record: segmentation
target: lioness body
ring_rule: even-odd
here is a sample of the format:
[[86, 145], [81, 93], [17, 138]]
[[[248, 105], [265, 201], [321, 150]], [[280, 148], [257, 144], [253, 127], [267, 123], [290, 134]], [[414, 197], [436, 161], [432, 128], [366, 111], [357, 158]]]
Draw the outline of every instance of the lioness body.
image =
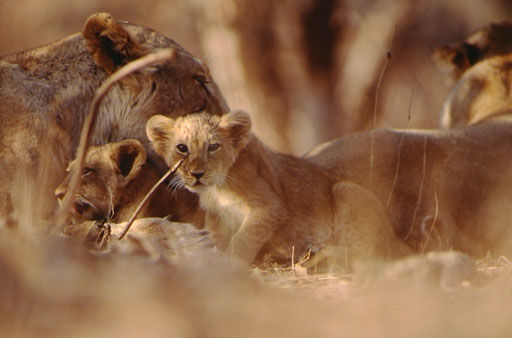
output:
[[512, 124], [508, 122], [489, 122], [484, 124], [442, 131], [417, 131], [379, 130], [355, 134], [321, 145], [305, 156], [333, 175], [338, 175], [363, 186], [374, 192], [385, 207], [397, 235], [417, 250], [438, 249], [457, 249], [476, 256], [490, 252], [500, 255], [512, 255], [512, 212], [510, 208], [512, 201], [512, 162], [510, 158], [512, 151]]
[[201, 206], [207, 211], [207, 226], [212, 232], [218, 246], [246, 262], [291, 262], [299, 259], [311, 250], [349, 267], [354, 260], [388, 256], [395, 240], [384, 211], [377, 199], [365, 189], [348, 181], [341, 181], [336, 175], [327, 175], [316, 165], [306, 160], [274, 152], [261, 143], [250, 131], [250, 120], [247, 114], [240, 112], [233, 112], [220, 117], [204, 114], [194, 114], [174, 120], [161, 116], [155, 116], [148, 121], [147, 132], [157, 152], [171, 165], [184, 156], [188, 157], [178, 171], [184, 186], [199, 194]]
[[[161, 177], [160, 171], [152, 162], [147, 162], [146, 152], [139, 140], [129, 139], [120, 142], [91, 147], [86, 155], [81, 187], [75, 195], [71, 222], [78, 224], [90, 220], [107, 220], [114, 223], [124, 222], [129, 220], [146, 195]], [[198, 202], [197, 196], [185, 190], [178, 193], [163, 183], [155, 190], [136, 218], [171, 216], [172, 221], [178, 221], [192, 223], [202, 228], [204, 215], [201, 211], [197, 210]], [[57, 198], [62, 199], [67, 191], [70, 175], [69, 173], [64, 180], [55, 191]], [[75, 160], [69, 164], [69, 172], [73, 170], [76, 165]]]
[[[38, 196], [39, 200], [51, 201], [54, 188], [62, 178], [68, 161], [73, 157], [84, 118], [95, 91], [106, 77], [124, 64], [161, 48], [173, 48], [173, 58], [164, 64], [135, 74], [123, 80], [113, 88], [104, 100], [99, 112], [92, 138], [92, 144], [101, 144], [134, 137], [145, 144], [144, 126], [147, 119], [156, 113], [175, 116], [197, 111], [206, 108], [213, 113], [225, 111], [226, 103], [203, 65], [175, 42], [147, 28], [115, 20], [110, 14], [100, 13], [88, 18], [82, 33], [73, 35], [46, 46], [0, 58], [0, 117], [2, 121], [0, 128], [0, 167], [2, 171], [0, 182], [2, 195], [11, 194], [16, 205], [24, 196], [17, 197], [22, 187], [16, 186], [16, 177], [23, 183], [38, 175], [38, 185], [46, 184]], [[46, 165], [53, 175], [44, 175]], [[150, 152], [149, 157], [155, 161], [155, 156]]]

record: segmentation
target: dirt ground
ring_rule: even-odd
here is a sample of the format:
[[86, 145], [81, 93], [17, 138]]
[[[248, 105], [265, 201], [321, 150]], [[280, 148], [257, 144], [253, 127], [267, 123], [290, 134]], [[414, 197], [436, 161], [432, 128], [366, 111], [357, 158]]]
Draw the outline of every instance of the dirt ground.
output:
[[439, 277], [423, 274], [417, 266], [411, 274], [392, 273], [401, 262], [359, 270], [349, 275], [308, 275], [300, 265], [285, 269], [280, 268], [264, 271], [254, 269], [249, 272], [219, 253], [209, 250], [182, 250], [175, 246], [173, 250], [163, 250], [153, 244], [128, 241], [125, 246], [105, 252], [90, 252], [77, 242], [62, 238], [34, 236], [20, 238], [18, 233], [2, 228], [0, 252], [0, 335], [7, 337], [78, 337], [113, 336], [136, 337], [312, 337], [508, 337], [512, 329], [510, 314], [512, 301], [511, 284], [512, 265], [506, 259], [477, 261], [475, 272], [449, 285], [441, 285]]

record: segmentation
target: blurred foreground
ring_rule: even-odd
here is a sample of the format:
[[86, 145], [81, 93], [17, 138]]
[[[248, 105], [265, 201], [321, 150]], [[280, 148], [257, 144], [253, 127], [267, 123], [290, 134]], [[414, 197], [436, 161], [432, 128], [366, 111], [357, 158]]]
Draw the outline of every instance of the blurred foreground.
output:
[[125, 245], [123, 250], [112, 250], [108, 253], [89, 252], [79, 243], [64, 238], [23, 236], [4, 227], [0, 239], [0, 333], [6, 337], [28, 336], [69, 337], [119, 336], [128, 337], [152, 336], [181, 337], [394, 337], [506, 337], [511, 331], [512, 294], [511, 290], [512, 266], [508, 261], [478, 262], [476, 274], [471, 280], [448, 286], [439, 285], [437, 278], [426, 278], [419, 268], [413, 275], [394, 273], [393, 266], [381, 266], [370, 272], [363, 270], [349, 276], [306, 275], [300, 265], [288, 270], [253, 271], [250, 275], [242, 268], [235, 266], [221, 254], [210, 251], [181, 251], [163, 250], [148, 243]]

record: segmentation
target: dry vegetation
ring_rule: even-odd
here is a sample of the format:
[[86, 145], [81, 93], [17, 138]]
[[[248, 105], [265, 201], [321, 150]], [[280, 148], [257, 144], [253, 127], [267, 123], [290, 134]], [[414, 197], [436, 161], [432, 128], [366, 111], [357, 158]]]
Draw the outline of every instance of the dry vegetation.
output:
[[243, 268], [235, 266], [219, 253], [175, 245], [170, 248], [153, 241], [134, 236], [122, 245], [112, 245], [109, 252], [87, 252], [79, 243], [60, 238], [33, 236], [23, 236], [4, 228], [0, 240], [0, 279], [2, 298], [0, 309], [1, 333], [6, 336], [135, 336], [210, 337], [308, 337], [312, 336], [329, 337], [343, 336], [360, 337], [506, 337], [511, 329], [509, 310], [512, 299], [510, 280], [512, 269], [509, 262], [484, 261], [478, 264], [475, 277], [456, 286], [440, 287], [438, 280], [422, 279], [427, 275], [414, 275], [372, 273], [368, 279], [368, 271], [360, 271], [350, 276], [306, 275], [301, 267], [265, 271], [253, 270], [249, 276]]
[[[203, 243], [189, 242], [187, 235], [178, 231], [157, 239], [132, 235], [123, 243], [112, 243], [108, 252], [87, 250], [81, 241], [52, 235], [53, 225], [35, 222], [28, 212], [22, 220], [3, 219], [0, 226], [0, 335], [7, 337], [22, 336], [82, 336], [261, 337], [507, 337], [512, 333], [512, 264], [505, 258], [484, 258], [476, 262], [476, 268], [446, 283], [444, 270], [419, 258], [421, 268], [407, 269], [409, 260], [392, 264], [360, 267], [351, 275], [308, 275], [297, 261], [289, 268], [246, 271]], [[194, 54], [206, 60], [232, 107], [251, 111], [256, 120], [256, 132], [276, 148], [301, 152], [320, 141], [349, 132], [372, 127], [376, 83], [392, 40], [392, 56], [379, 92], [377, 127], [433, 127], [437, 125], [437, 113], [449, 89], [443, 85], [444, 77], [434, 70], [430, 55], [436, 46], [461, 38], [480, 25], [507, 17], [511, 9], [498, 1], [389, 1], [383, 0], [311, 1], [307, 0], [289, 1], [198, 0], [193, 2], [164, 0], [130, 1], [3, 0], [0, 4], [0, 56], [43, 44], [80, 30], [86, 16], [98, 11], [109, 11], [116, 17], [149, 26], [174, 39]], [[407, 117], [411, 91], [413, 98], [410, 122]], [[34, 198], [30, 202], [42, 208], [41, 202]]]

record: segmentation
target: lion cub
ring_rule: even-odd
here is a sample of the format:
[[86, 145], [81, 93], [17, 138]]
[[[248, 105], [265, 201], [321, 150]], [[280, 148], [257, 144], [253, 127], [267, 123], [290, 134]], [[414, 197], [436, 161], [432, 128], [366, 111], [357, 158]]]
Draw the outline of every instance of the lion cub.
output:
[[[75, 196], [71, 221], [76, 224], [89, 220], [107, 219], [111, 222], [118, 223], [128, 220], [152, 186], [162, 177], [154, 164], [146, 161], [146, 151], [140, 142], [134, 139], [128, 139], [120, 142], [90, 147], [87, 153], [82, 174], [82, 182], [79, 190]], [[191, 222], [200, 227], [205, 214], [198, 210], [197, 197], [185, 190], [175, 191], [166, 187], [163, 183], [156, 191], [136, 218], [151, 217], [162, 217], [170, 215], [174, 221]], [[70, 175], [69, 173], [64, 180], [55, 191], [55, 195], [60, 201], [66, 193]], [[76, 165], [74, 160], [69, 164], [68, 173]]]
[[251, 119], [246, 112], [234, 111], [220, 117], [201, 112], [174, 119], [159, 115], [151, 117], [146, 126], [146, 132], [156, 152], [171, 166], [180, 159], [186, 158], [177, 174], [183, 186], [199, 195], [201, 207], [207, 211], [206, 226], [212, 233], [218, 247], [247, 263], [274, 262], [283, 263], [296, 261], [309, 252], [320, 252], [315, 256], [349, 267], [353, 260], [388, 256], [388, 246], [395, 240], [384, 210], [374, 195], [361, 186], [326, 175], [320, 168], [307, 160], [272, 151], [251, 133]]

